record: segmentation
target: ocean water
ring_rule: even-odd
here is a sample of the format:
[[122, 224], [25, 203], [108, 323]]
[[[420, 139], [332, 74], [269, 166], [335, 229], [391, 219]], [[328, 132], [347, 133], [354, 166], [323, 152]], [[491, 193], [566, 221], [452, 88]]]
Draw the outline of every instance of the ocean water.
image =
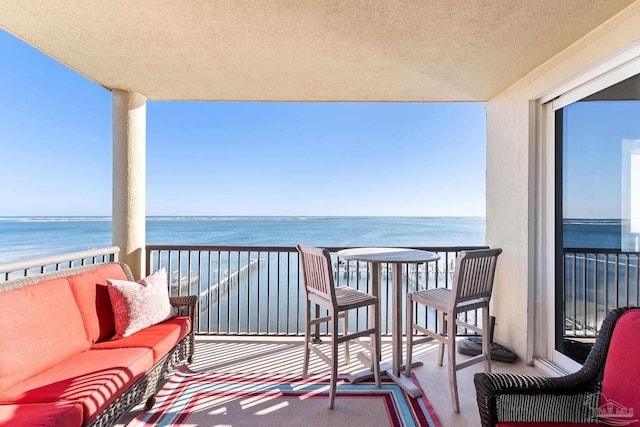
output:
[[[154, 244], [229, 245], [258, 246], [293, 246], [299, 243], [318, 246], [438, 246], [485, 245], [485, 219], [475, 217], [148, 217], [146, 225], [147, 243]], [[0, 263], [30, 258], [111, 246], [111, 222], [109, 217], [0, 217]], [[604, 221], [567, 220], [564, 226], [564, 247], [620, 249], [620, 222]]]
[[[418, 217], [149, 217], [146, 224], [147, 242], [151, 244], [226, 245], [257, 246], [293, 246], [298, 243], [317, 246], [460, 246], [485, 244], [485, 222], [483, 218]], [[246, 253], [240, 258], [222, 254], [222, 260], [212, 259], [191, 272], [188, 265], [166, 264], [174, 282], [182, 283], [184, 278], [199, 276], [191, 285], [191, 293], [205, 294], [200, 307], [212, 307], [208, 322], [200, 327], [215, 331], [270, 329], [270, 324], [277, 324], [277, 307], [272, 307], [270, 318], [263, 314], [269, 312], [266, 305], [278, 302], [283, 306], [302, 297], [296, 291], [274, 299], [262, 294], [265, 288], [256, 284], [267, 277], [279, 277], [287, 271], [288, 283], [296, 283], [299, 278], [295, 265], [282, 267], [276, 254], [268, 265], [263, 261], [251, 274], [251, 285], [246, 288], [223, 281], [234, 274], [239, 266], [248, 262]], [[111, 220], [105, 217], [63, 217], [43, 218], [23, 217], [19, 218], [0, 218], [0, 263], [36, 257], [111, 246]], [[627, 289], [630, 283], [638, 283], [637, 254], [618, 258], [614, 255], [594, 257], [577, 254], [565, 259], [567, 274], [565, 278], [566, 316], [570, 325], [580, 325], [580, 330], [567, 329], [566, 335], [591, 333], [597, 329], [607, 307], [602, 306], [603, 300], [618, 301], [620, 289]], [[621, 225], [613, 221], [570, 220], [564, 224], [564, 247], [619, 249]], [[357, 268], [347, 275], [336, 265], [337, 278], [342, 285], [345, 280], [358, 280], [353, 276]], [[246, 318], [232, 319], [227, 316], [250, 305], [252, 309], [245, 309]], [[634, 288], [624, 292], [623, 298], [637, 299], [640, 291]], [[214, 289], [216, 300], [208, 301], [208, 289]], [[420, 276], [420, 280], [435, 280], [436, 274]], [[260, 318], [253, 312], [256, 304], [262, 307]], [[209, 271], [213, 272], [212, 284], [206, 280]], [[227, 286], [219, 295], [217, 283]], [[289, 321], [300, 323], [300, 318]], [[407, 287], [417, 285], [406, 282]], [[296, 311], [288, 314], [296, 317]], [[446, 279], [440, 274], [438, 280]]]
[[588, 248], [611, 249], [620, 249], [622, 238], [621, 233], [622, 226], [620, 221], [610, 220], [602, 220], [598, 221], [592, 220], [565, 220], [563, 228], [564, 248]]
[[[437, 217], [148, 217], [146, 224], [146, 241], [150, 244], [233, 245], [262, 246], [293, 246], [299, 243], [318, 246], [436, 246], [483, 245], [485, 241], [485, 218]], [[111, 220], [106, 217], [0, 217], [0, 263], [30, 258], [111, 246]]]
[[[146, 224], [146, 241], [150, 244], [163, 244], [263, 246], [294, 246], [299, 243], [318, 246], [454, 246], [483, 245], [485, 240], [485, 222], [483, 218], [418, 217], [148, 217]], [[193, 264], [175, 257], [169, 261], [164, 253], [161, 262], [170, 274], [172, 291], [180, 288], [187, 294], [200, 295], [201, 313], [200, 331], [264, 331], [288, 333], [290, 328], [299, 328], [304, 321], [300, 308], [303, 298], [298, 285], [299, 273], [295, 262], [289, 264], [288, 257], [279, 257], [277, 253], [261, 255], [261, 259], [253, 264], [249, 264], [249, 256], [256, 257], [257, 253], [221, 253], [220, 257], [206, 258]], [[0, 263], [30, 258], [111, 246], [111, 220], [104, 217], [64, 217], [42, 218], [25, 217], [21, 218], [0, 218]], [[366, 287], [366, 279], [354, 264], [354, 271], [347, 273], [341, 266], [335, 265], [336, 279], [342, 284], [350, 280]], [[387, 328], [388, 313], [383, 320], [383, 327]], [[387, 307], [385, 293], [381, 298]], [[438, 278], [444, 280], [444, 272]]]

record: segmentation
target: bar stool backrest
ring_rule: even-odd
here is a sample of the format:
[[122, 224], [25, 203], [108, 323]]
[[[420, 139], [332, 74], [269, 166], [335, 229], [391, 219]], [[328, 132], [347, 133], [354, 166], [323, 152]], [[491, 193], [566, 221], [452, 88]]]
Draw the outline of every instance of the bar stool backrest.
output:
[[453, 294], [452, 303], [456, 304], [470, 300], [483, 299], [488, 301], [491, 297], [497, 260], [498, 257], [503, 250], [499, 248], [494, 249], [486, 249], [466, 251], [462, 251], [458, 254], [456, 262], [456, 269], [454, 275], [452, 292]]
[[335, 306], [336, 300], [333, 275], [331, 265], [330, 252], [326, 249], [297, 245], [296, 247], [299, 253], [300, 259], [302, 265], [305, 288], [307, 294], [307, 298], [317, 303], [325, 306], [328, 304]]

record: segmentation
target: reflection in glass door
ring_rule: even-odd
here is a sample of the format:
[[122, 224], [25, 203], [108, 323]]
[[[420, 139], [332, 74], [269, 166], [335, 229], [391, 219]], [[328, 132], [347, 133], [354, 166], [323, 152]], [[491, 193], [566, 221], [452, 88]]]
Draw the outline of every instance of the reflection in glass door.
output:
[[619, 306], [640, 305], [638, 243], [640, 239], [640, 76], [635, 76], [557, 110], [555, 119], [557, 176], [556, 183], [556, 319], [556, 350], [583, 364], [607, 311]]

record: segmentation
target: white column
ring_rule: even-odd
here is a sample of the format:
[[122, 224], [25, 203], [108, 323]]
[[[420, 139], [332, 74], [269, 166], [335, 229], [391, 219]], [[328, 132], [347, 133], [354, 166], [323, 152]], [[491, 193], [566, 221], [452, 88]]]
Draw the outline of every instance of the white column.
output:
[[145, 204], [146, 198], [145, 187], [146, 165], [145, 161], [146, 153], [146, 98], [141, 94], [113, 89], [112, 94], [113, 148], [112, 228], [112, 236], [113, 244], [120, 247], [120, 261], [127, 263], [130, 267], [136, 280], [145, 275]]

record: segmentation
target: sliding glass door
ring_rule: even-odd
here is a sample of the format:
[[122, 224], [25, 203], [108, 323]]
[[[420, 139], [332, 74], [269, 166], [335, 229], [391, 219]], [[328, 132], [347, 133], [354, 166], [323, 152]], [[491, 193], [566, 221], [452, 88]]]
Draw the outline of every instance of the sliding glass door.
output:
[[585, 359], [607, 312], [617, 306], [640, 305], [639, 251], [640, 229], [640, 76], [636, 75], [555, 110], [556, 214], [555, 347], [557, 351], [580, 363]]

